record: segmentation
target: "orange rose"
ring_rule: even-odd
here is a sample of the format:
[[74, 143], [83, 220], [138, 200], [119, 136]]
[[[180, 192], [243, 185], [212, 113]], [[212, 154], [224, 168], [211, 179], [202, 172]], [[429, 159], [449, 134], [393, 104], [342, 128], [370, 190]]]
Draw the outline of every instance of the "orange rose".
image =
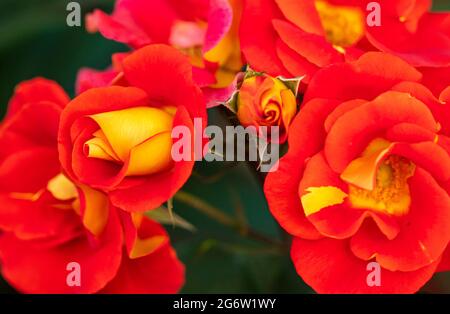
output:
[[[398, 57], [383, 53], [373, 52], [365, 54], [355, 62], [337, 64], [319, 71], [310, 82], [301, 110], [290, 127], [289, 152], [280, 160], [278, 170], [269, 174], [265, 183], [265, 192], [271, 212], [283, 228], [294, 237], [291, 256], [299, 275], [316, 291], [322, 293], [414, 293], [427, 282], [436, 271], [449, 269], [450, 213], [450, 128], [449, 110], [450, 86], [435, 97], [420, 81], [423, 75]], [[376, 261], [380, 267], [381, 285], [368, 285], [367, 265]]]
[[279, 127], [279, 142], [282, 143], [286, 141], [287, 137], [288, 128], [297, 111], [297, 102], [294, 93], [282, 80], [265, 75], [256, 75], [245, 79], [240, 88], [237, 98], [237, 116], [240, 122], [244, 126], [253, 126], [258, 127], [262, 126], [271, 127]]

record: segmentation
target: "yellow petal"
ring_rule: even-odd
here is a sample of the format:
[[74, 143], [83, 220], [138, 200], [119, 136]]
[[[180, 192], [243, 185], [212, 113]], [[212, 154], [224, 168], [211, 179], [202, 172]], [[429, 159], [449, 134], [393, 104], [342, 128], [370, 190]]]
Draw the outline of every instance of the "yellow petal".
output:
[[141, 239], [137, 237], [135, 242], [133, 248], [128, 256], [132, 259], [134, 259], [145, 256], [153, 252], [157, 249], [168, 240], [166, 236], [155, 236], [145, 239]]
[[66, 176], [61, 173], [56, 176], [49, 181], [47, 185], [47, 190], [57, 199], [62, 201], [66, 201], [78, 197], [78, 193], [75, 185]]
[[376, 178], [378, 169], [378, 165], [383, 158], [388, 154], [391, 146], [391, 143], [383, 139], [374, 139], [368, 146], [360, 158], [353, 160], [342, 173], [340, 177], [344, 181], [366, 190], [373, 190], [376, 184]]
[[173, 117], [165, 111], [157, 108], [145, 107], [136, 107], [127, 109], [102, 113], [90, 116], [93, 120], [97, 122], [116, 155], [123, 161], [127, 160], [131, 149], [155, 135], [162, 132], [171, 131], [172, 125]]
[[159, 172], [166, 169], [172, 165], [173, 160], [171, 155], [172, 143], [171, 132], [164, 132], [154, 136], [131, 150], [129, 164], [126, 174], [129, 176], [147, 175]]
[[287, 126], [288, 126], [295, 115], [297, 111], [297, 105], [296, 98], [294, 94], [291, 90], [287, 89], [280, 92], [281, 96], [283, 109], [282, 108], [283, 119], [286, 125]]
[[308, 216], [318, 212], [322, 209], [331, 206], [335, 205], [342, 204], [347, 196], [347, 194], [340, 189], [336, 187], [330, 186], [324, 186], [322, 187], [311, 187], [305, 190], [309, 192], [301, 197], [301, 201], [304, 211], [305, 215]]
[[109, 143], [105, 140], [101, 138], [97, 137], [94, 137], [86, 142], [85, 145], [85, 149], [87, 157], [96, 158], [112, 161], [120, 161], [120, 160], [113, 150]]
[[315, 5], [323, 27], [325, 31], [327, 40], [333, 45], [345, 48], [355, 44], [364, 36], [365, 30], [365, 21], [363, 11], [356, 7], [349, 6], [333, 5], [323, 0], [316, 0]]
[[83, 218], [83, 224], [90, 232], [96, 236], [100, 235], [104, 229], [108, 221], [109, 213], [109, 206], [107, 197], [102, 192], [95, 190], [83, 185], [79, 187], [82, 191], [84, 197], [84, 201], [82, 205], [84, 205]]
[[[162, 235], [154, 236], [146, 239], [142, 239], [137, 236], [132, 249], [130, 253], [129, 252], [129, 257], [133, 259], [148, 255], [153, 252], [157, 249], [169, 239], [166, 236]], [[145, 216], [141, 213], [132, 213], [131, 215], [132, 221], [136, 229], [139, 229]]]

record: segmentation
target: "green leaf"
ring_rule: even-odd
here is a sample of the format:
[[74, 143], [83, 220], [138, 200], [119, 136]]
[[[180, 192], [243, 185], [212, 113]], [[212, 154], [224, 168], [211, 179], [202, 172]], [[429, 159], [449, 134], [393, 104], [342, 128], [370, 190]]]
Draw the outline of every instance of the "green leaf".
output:
[[190, 223], [186, 220], [174, 213], [169, 211], [166, 207], [162, 207], [146, 212], [145, 215], [149, 218], [162, 224], [168, 225], [172, 225], [174, 227], [179, 227], [183, 229], [187, 230], [191, 232], [195, 232], [196, 228]]
[[301, 83], [305, 76], [293, 78], [285, 78], [281, 76], [277, 77], [277, 79], [281, 81], [292, 91], [295, 96], [296, 97], [297, 97], [300, 83]]

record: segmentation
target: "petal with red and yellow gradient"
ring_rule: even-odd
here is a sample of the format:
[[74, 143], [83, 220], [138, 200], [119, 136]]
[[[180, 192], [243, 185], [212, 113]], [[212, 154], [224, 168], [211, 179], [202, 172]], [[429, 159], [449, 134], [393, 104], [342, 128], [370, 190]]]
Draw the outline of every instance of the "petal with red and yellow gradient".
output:
[[229, 1], [227, 0], [210, 0], [209, 3], [210, 6], [208, 14], [208, 28], [205, 37], [205, 43], [203, 49], [204, 51], [208, 51], [214, 48], [221, 40], [227, 33], [230, 29], [233, 19], [233, 11]]

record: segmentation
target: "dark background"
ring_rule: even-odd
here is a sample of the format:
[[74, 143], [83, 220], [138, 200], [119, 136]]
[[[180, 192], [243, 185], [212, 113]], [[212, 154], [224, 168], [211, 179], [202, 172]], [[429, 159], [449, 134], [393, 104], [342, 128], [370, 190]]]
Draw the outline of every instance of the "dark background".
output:
[[[183, 190], [197, 196], [234, 217], [245, 217], [252, 228], [274, 241], [280, 242], [282, 246], [249, 239], [245, 232], [239, 232], [215, 222], [201, 214], [194, 207], [175, 201], [174, 210], [177, 214], [188, 220], [198, 229], [195, 233], [167, 226], [179, 256], [186, 265], [187, 273], [186, 284], [181, 292], [190, 293], [311, 293], [312, 291], [296, 274], [290, 259], [288, 250], [289, 240], [270, 215], [262, 191], [262, 179], [253, 169], [253, 165], [242, 163], [199, 163], [187, 185]], [[74, 93], [74, 84], [77, 72], [81, 67], [106, 68], [110, 63], [110, 54], [120, 51], [128, 51], [127, 47], [102, 38], [99, 34], [88, 34], [83, 27], [67, 27], [66, 22], [68, 0], [0, 0], [0, 116], [4, 114], [9, 99], [15, 86], [20, 82], [37, 76], [41, 76], [58, 81], [72, 97]], [[424, 288], [423, 292], [450, 292], [450, 275], [439, 274]], [[113, 6], [113, 0], [80, 0], [83, 15], [98, 7], [110, 13]], [[217, 110], [210, 113], [211, 120], [217, 124], [229, 123], [225, 114]], [[450, 0], [435, 0], [435, 9], [439, 10], [450, 9]], [[13, 290], [0, 278], [0, 292], [13, 292]]]

